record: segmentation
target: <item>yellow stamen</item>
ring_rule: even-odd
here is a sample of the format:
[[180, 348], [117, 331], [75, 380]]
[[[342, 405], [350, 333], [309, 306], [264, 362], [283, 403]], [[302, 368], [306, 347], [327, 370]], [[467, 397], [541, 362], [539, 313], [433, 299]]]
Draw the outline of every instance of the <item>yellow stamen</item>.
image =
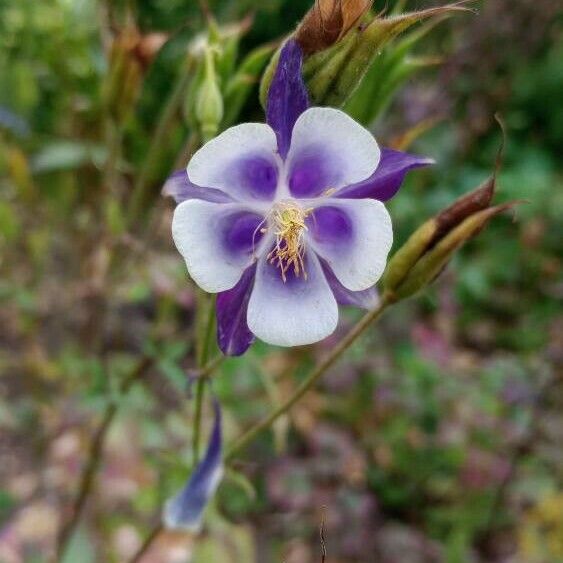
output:
[[276, 264], [280, 268], [283, 281], [287, 279], [286, 273], [292, 267], [297, 278], [302, 274], [307, 279], [304, 263], [304, 252], [305, 248], [304, 233], [307, 229], [305, 220], [313, 209], [303, 209], [294, 202], [278, 202], [272, 210], [269, 218], [276, 237], [275, 247], [268, 255], [269, 263]]

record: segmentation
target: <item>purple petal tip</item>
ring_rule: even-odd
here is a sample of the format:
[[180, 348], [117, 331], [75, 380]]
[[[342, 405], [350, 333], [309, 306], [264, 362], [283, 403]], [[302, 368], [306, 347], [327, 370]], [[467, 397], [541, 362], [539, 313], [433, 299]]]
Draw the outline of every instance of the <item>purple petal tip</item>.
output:
[[289, 39], [282, 48], [279, 58], [277, 67], [269, 89], [266, 114], [268, 123], [276, 133], [280, 155], [285, 158], [289, 149], [293, 127], [299, 116], [307, 109], [309, 104], [307, 91], [302, 76], [302, 50], [294, 39]]
[[221, 410], [218, 401], [214, 399], [214, 425], [205, 455], [201, 462], [196, 466], [184, 488], [176, 495], [167, 501], [165, 505], [163, 517], [164, 524], [167, 529], [194, 532], [198, 532], [201, 527], [204, 510], [217, 489], [223, 475], [222, 450]]

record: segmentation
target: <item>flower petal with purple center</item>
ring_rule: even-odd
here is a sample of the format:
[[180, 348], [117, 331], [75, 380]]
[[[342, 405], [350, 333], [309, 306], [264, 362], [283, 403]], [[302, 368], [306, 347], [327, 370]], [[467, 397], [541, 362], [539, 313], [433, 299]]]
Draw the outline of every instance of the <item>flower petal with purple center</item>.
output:
[[205, 291], [217, 293], [218, 342], [222, 351], [229, 355], [241, 355], [256, 337], [268, 343], [285, 346], [306, 345], [320, 340], [333, 333], [338, 321], [338, 303], [369, 308], [377, 303], [376, 283], [383, 273], [393, 239], [391, 220], [382, 202], [395, 195], [408, 170], [429, 164], [432, 160], [388, 149], [380, 149], [372, 134], [339, 109], [308, 107], [307, 96], [301, 75], [301, 51], [292, 39], [283, 48], [269, 94], [267, 113], [268, 124], [250, 123], [232, 127], [202, 147], [189, 162], [186, 173], [175, 173], [167, 183], [164, 190], [178, 202], [172, 225], [173, 238], [194, 281]]

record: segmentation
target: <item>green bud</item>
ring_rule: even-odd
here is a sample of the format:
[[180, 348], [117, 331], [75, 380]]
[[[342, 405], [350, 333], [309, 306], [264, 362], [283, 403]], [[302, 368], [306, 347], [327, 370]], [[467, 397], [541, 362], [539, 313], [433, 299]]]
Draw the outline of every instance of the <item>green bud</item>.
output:
[[381, 55], [382, 51], [392, 40], [412, 26], [421, 21], [433, 17], [442, 16], [447, 13], [466, 9], [458, 4], [454, 4], [385, 18], [376, 17], [367, 25], [350, 32], [354, 37], [354, 44], [349, 53], [341, 72], [325, 88], [322, 99], [316, 101], [325, 105], [339, 106], [343, 105], [361, 83], [368, 70], [377, 58]]
[[494, 194], [495, 180], [494, 175], [475, 190], [457, 200], [450, 206], [418, 228], [390, 260], [383, 279], [384, 290], [392, 299], [399, 300], [409, 297], [433, 282], [448, 264], [457, 249], [480, 232], [492, 217], [512, 207], [517, 202], [512, 202], [490, 207], [490, 203]]
[[218, 80], [215, 70], [214, 55], [212, 49], [208, 48], [205, 54], [205, 62], [203, 82], [201, 84], [197, 93], [195, 108], [195, 116], [200, 126], [202, 136], [204, 141], [208, 141], [216, 135], [220, 124], [223, 118], [224, 110], [223, 98], [219, 87]]
[[478, 234], [486, 225], [491, 218], [514, 205], [513, 202], [481, 210], [463, 221], [443, 238], [430, 250], [425, 253], [409, 272], [407, 277], [394, 293], [395, 298], [402, 299], [409, 297], [433, 282], [445, 268], [457, 250], [466, 242]]
[[436, 220], [430, 219], [415, 231], [403, 246], [394, 254], [387, 267], [384, 275], [383, 282], [384, 287], [391, 291], [395, 291], [403, 282], [412, 268], [422, 256], [428, 247], [437, 230]]

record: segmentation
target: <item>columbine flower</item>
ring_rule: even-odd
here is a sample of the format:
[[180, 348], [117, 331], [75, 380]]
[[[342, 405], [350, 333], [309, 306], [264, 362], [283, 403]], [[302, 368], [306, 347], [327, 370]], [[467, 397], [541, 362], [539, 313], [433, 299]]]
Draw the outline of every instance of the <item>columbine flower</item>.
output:
[[307, 94], [301, 75], [301, 50], [291, 39], [284, 47], [268, 96], [267, 124], [249, 123], [230, 128], [202, 147], [189, 162], [186, 172], [178, 172], [166, 183], [165, 193], [173, 195], [179, 204], [175, 211], [172, 230], [176, 246], [185, 259], [190, 275], [199, 286], [208, 292], [217, 293], [218, 342], [223, 352], [230, 355], [242, 355], [256, 336], [268, 343], [286, 346], [310, 344], [326, 337], [334, 331], [338, 320], [338, 302], [369, 308], [376, 304], [375, 284], [383, 273], [392, 241], [391, 219], [382, 202], [395, 195], [408, 169], [429, 164], [431, 160], [387, 149], [380, 150], [372, 135], [342, 111], [329, 108], [308, 108]]

